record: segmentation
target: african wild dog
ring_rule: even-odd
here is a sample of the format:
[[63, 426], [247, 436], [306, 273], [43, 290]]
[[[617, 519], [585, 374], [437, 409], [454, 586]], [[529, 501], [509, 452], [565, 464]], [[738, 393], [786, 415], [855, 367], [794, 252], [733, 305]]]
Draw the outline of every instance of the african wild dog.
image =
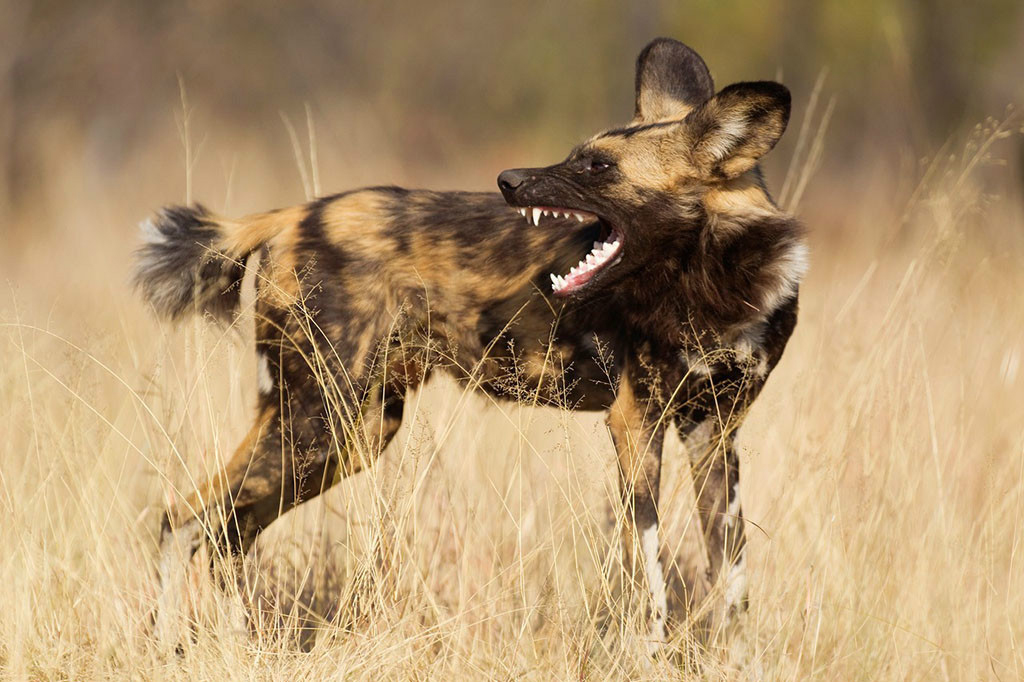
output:
[[204, 539], [215, 539], [238, 557], [280, 513], [319, 494], [340, 476], [356, 472], [387, 445], [400, 426], [406, 394], [439, 369], [494, 395], [607, 411], [629, 523], [623, 543], [625, 566], [650, 589], [653, 641], [664, 641], [668, 611], [665, 566], [658, 539], [658, 499], [662, 444], [667, 422], [675, 425], [691, 454], [710, 579], [721, 579], [727, 615], [745, 609], [744, 538], [735, 437], [737, 428], [782, 354], [796, 321], [798, 285], [806, 265], [801, 227], [768, 196], [757, 163], [784, 134], [790, 110], [789, 90], [774, 82], [737, 83], [715, 94], [708, 68], [697, 54], [679, 42], [660, 38], [644, 48], [637, 61], [635, 115], [628, 125], [593, 136], [552, 167], [504, 171], [497, 180], [502, 194], [438, 192], [376, 187], [337, 194], [294, 207], [238, 219], [219, 218], [200, 206], [168, 208], [146, 225], [136, 280], [148, 302], [165, 317], [176, 318], [197, 309], [228, 319], [239, 305], [239, 287], [249, 256], [260, 253], [255, 310], [260, 402], [256, 422], [223, 472], [165, 515], [161, 543], [161, 579], [166, 583]]

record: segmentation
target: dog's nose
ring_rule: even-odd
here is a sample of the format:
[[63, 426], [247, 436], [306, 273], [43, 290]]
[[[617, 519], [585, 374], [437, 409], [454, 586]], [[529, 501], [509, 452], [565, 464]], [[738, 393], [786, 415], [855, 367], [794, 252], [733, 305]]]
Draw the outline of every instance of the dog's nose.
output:
[[513, 194], [524, 182], [527, 178], [527, 172], [521, 169], [506, 170], [499, 174], [498, 179], [498, 186], [506, 200], [510, 200]]

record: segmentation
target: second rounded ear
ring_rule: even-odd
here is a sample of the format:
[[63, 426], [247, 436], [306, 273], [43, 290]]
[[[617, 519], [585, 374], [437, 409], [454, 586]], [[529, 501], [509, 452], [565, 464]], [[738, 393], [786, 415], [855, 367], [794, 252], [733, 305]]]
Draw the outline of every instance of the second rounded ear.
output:
[[785, 131], [790, 116], [791, 98], [789, 91], [784, 85], [770, 81], [736, 83], [728, 86], [704, 104], [693, 111], [687, 119], [687, 129], [693, 161], [699, 174], [710, 179], [726, 179], [738, 176], [752, 169], [760, 159], [774, 147]]

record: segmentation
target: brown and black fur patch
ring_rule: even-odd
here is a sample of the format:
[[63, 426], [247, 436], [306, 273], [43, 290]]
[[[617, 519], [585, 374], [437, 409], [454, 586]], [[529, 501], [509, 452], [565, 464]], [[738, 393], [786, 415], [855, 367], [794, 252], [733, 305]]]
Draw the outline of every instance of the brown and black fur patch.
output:
[[736, 430], [779, 358], [795, 325], [798, 287], [806, 263], [802, 229], [769, 196], [756, 162], [781, 138], [789, 116], [789, 91], [776, 83], [739, 83], [716, 94], [704, 60], [683, 44], [660, 38], [641, 52], [637, 67], [635, 117], [630, 125], [593, 136], [552, 167], [508, 170], [499, 177], [500, 193], [441, 192], [377, 186], [333, 195], [291, 208], [235, 220], [218, 218], [200, 206], [167, 208], [147, 228], [147, 240], [139, 253], [137, 284], [155, 311], [173, 320], [194, 309], [225, 318], [239, 305], [238, 287], [249, 255], [260, 253], [255, 314], [260, 378], [259, 420], [223, 474], [167, 515], [166, 533], [193, 523], [232, 520], [219, 531], [229, 549], [241, 553], [282, 510], [319, 494], [338, 474], [358, 471], [387, 444], [401, 423], [404, 396], [438, 370], [498, 397], [605, 411], [619, 459], [623, 500], [631, 521], [624, 545], [626, 561], [650, 586], [653, 640], [664, 639], [668, 613], [663, 560], [657, 540], [661, 446], [666, 422], [691, 441], [694, 469], [712, 579], [723, 579], [729, 615], [746, 605]]

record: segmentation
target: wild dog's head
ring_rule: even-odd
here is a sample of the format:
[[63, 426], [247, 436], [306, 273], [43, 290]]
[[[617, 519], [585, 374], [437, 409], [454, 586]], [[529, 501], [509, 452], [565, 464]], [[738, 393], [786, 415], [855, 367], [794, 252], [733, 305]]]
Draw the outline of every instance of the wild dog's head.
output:
[[600, 133], [573, 149], [565, 160], [549, 167], [506, 170], [498, 176], [498, 185], [507, 202], [536, 226], [546, 215], [571, 222], [599, 223], [601, 234], [592, 251], [569, 273], [551, 275], [554, 294], [566, 296], [599, 289], [623, 277], [699, 230], [704, 222], [703, 200], [709, 189], [731, 183], [754, 170], [759, 159], [774, 147], [786, 128], [790, 111], [790, 94], [786, 87], [774, 82], [749, 82], [730, 85], [716, 94], [708, 68], [698, 53], [678, 41], [662, 38], [649, 43], [637, 60], [635, 114], [628, 126]]

